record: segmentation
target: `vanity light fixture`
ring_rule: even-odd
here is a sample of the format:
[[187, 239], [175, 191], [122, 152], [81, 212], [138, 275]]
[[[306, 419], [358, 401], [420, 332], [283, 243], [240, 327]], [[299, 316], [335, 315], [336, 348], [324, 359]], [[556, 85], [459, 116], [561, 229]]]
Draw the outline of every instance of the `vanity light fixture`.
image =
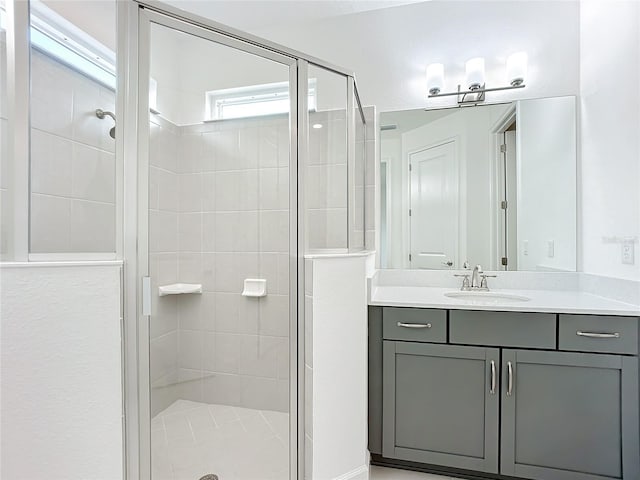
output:
[[426, 78], [427, 82], [427, 86], [429, 90], [429, 94], [436, 95], [440, 92], [443, 87], [444, 83], [444, 65], [441, 63], [434, 63], [427, 66]]
[[472, 58], [466, 62], [465, 67], [467, 90], [462, 90], [460, 83], [456, 92], [440, 93], [444, 82], [444, 65], [436, 63], [427, 66], [427, 87], [429, 91], [428, 98], [457, 95], [458, 106], [474, 105], [485, 101], [485, 93], [488, 92], [524, 88], [527, 69], [527, 52], [518, 52], [509, 56], [507, 60], [507, 75], [510, 85], [502, 87], [486, 88], [485, 79], [485, 60], [481, 57]]

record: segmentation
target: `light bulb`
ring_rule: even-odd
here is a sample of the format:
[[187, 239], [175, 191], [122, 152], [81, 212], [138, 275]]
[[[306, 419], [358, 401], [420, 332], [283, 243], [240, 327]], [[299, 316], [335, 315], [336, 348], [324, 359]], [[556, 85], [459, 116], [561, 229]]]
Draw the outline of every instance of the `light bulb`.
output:
[[518, 52], [511, 55], [507, 58], [507, 78], [512, 86], [520, 86], [524, 81], [527, 74], [527, 69], [528, 57], [526, 52]]
[[466, 79], [469, 90], [476, 90], [480, 88], [484, 85], [485, 81], [485, 62], [484, 58], [480, 57], [476, 57], [471, 59], [467, 61], [465, 66], [466, 74]]
[[435, 95], [439, 93], [443, 87], [444, 81], [444, 68], [443, 64], [439, 63], [434, 63], [427, 66], [426, 74], [427, 86], [430, 95]]

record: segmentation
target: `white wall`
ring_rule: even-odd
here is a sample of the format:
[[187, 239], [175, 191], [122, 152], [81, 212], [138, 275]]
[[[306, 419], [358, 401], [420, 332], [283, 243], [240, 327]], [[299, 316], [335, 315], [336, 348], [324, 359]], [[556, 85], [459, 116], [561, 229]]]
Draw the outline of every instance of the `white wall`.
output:
[[367, 105], [376, 105], [379, 111], [384, 111], [453, 104], [453, 99], [426, 100], [425, 69], [428, 63], [441, 62], [445, 63], [446, 89], [454, 89], [464, 76], [464, 61], [475, 56], [486, 57], [487, 82], [492, 85], [506, 85], [504, 64], [508, 54], [524, 49], [529, 55], [529, 71], [526, 90], [487, 94], [488, 101], [561, 95], [577, 95], [579, 86], [579, 14], [577, 1], [468, 1], [432, 1], [337, 17], [296, 25], [257, 29], [253, 33], [355, 71], [362, 102]]
[[[580, 218], [582, 223], [581, 244], [582, 269], [589, 273], [629, 279], [640, 279], [640, 176], [640, 94], [638, 90], [640, 83], [640, 4], [636, 1], [609, 1], [583, 0], [581, 4], [580, 59], [581, 89], [581, 185], [580, 198], [582, 209]], [[621, 241], [626, 238], [635, 239], [635, 265], [623, 265], [621, 261]]]
[[121, 264], [114, 262], [109, 264], [84, 266], [5, 264], [0, 267], [2, 316], [1, 324], [2, 396], [0, 431], [2, 443], [1, 476], [4, 480], [30, 480], [41, 478], [60, 480], [81, 480], [89, 478], [115, 480], [122, 479], [123, 468], [120, 285]]
[[313, 258], [311, 268], [311, 286], [305, 285], [307, 297], [311, 312], [312, 334], [308, 340], [313, 354], [306, 360], [307, 374], [311, 376], [312, 385], [307, 385], [306, 394], [312, 396], [312, 402], [306, 404], [313, 409], [311, 418], [307, 418], [307, 444], [312, 447], [312, 452], [306, 451], [308, 461], [312, 461], [312, 476], [305, 476], [314, 480], [352, 479], [366, 480], [368, 476], [367, 427], [367, 295], [366, 287], [367, 267], [367, 256], [346, 256], [334, 258]]
[[[576, 102], [575, 97], [560, 97], [556, 98], [520, 101], [517, 105], [517, 208], [518, 270], [553, 270], [576, 271]], [[553, 242], [553, 253], [549, 249], [548, 242]]]

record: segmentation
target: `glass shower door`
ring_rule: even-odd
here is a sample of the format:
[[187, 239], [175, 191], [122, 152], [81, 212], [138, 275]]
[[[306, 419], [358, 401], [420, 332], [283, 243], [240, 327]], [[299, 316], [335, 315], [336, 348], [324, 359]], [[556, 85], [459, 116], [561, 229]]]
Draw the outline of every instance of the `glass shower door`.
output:
[[[213, 474], [221, 480], [290, 479], [290, 393], [297, 377], [290, 374], [292, 343], [291, 318], [296, 316], [296, 289], [295, 198], [290, 189], [291, 126], [295, 116], [295, 64], [294, 60], [152, 12], [145, 12], [141, 45], [148, 39], [148, 58], [141, 61], [141, 74], [149, 85], [148, 118], [148, 141], [144, 142], [145, 128], [141, 129], [144, 158], [141, 174], [148, 179], [148, 192], [143, 193], [141, 215], [148, 220], [148, 273], [151, 284], [151, 310], [148, 319], [149, 363], [149, 415], [151, 450], [150, 468], [152, 480], [195, 480]], [[146, 83], [141, 90], [146, 98]]]

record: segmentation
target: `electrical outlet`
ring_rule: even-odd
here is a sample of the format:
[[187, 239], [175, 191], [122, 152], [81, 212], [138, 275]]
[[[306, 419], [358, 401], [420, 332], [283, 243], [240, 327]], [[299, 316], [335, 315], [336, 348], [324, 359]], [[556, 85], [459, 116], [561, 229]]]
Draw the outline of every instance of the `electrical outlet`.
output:
[[631, 265], [635, 264], [635, 256], [634, 247], [635, 247], [634, 243], [623, 243], [621, 253], [622, 260], [622, 264], [626, 264]]
[[529, 250], [529, 244], [528, 240], [524, 240], [522, 244], [523, 255], [528, 256]]
[[554, 240], [551, 240], [547, 241], [547, 257], [549, 258], [553, 258], [555, 253], [555, 244]]

